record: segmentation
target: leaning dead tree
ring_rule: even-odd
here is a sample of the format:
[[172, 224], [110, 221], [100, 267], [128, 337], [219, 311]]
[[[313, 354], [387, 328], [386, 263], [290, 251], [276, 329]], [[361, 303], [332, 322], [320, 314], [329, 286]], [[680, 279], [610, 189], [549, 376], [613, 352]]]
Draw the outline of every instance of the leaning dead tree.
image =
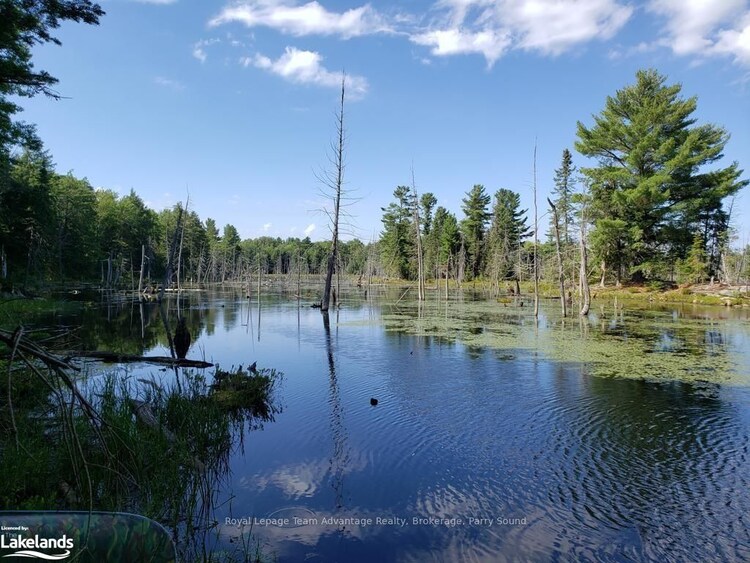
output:
[[336, 129], [337, 141], [333, 148], [333, 155], [330, 159], [334, 170], [326, 172], [319, 178], [328, 190], [327, 196], [333, 201], [333, 212], [328, 214], [332, 224], [332, 244], [327, 263], [324, 291], [321, 302], [321, 312], [329, 311], [332, 281], [334, 270], [338, 261], [338, 249], [339, 225], [345, 164], [344, 159], [345, 132], [344, 125], [345, 79], [345, 75], [342, 74], [340, 105], [336, 117]]
[[560, 296], [562, 312], [563, 317], [567, 317], [567, 306], [565, 292], [565, 284], [564, 267], [561, 250], [560, 239], [559, 219], [558, 212], [556, 207], [549, 197], [547, 200], [553, 213], [554, 227], [556, 247], [556, 251], [558, 263], [558, 272]]

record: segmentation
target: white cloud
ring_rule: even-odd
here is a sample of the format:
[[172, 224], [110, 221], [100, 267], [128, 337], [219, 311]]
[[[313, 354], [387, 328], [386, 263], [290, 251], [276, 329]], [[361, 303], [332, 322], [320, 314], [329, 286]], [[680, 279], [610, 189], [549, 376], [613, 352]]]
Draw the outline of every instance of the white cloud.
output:
[[213, 27], [232, 22], [239, 22], [251, 28], [260, 26], [267, 27], [295, 36], [318, 35], [336, 35], [346, 38], [390, 31], [385, 19], [368, 4], [339, 13], [329, 11], [315, 0], [301, 5], [295, 5], [283, 0], [250, 0], [226, 7], [208, 23]]
[[317, 226], [313, 223], [304, 228], [304, 233], [307, 238], [308, 237], [315, 231], [316, 227]]
[[237, 21], [249, 27], [267, 27], [292, 36], [322, 35], [349, 38], [380, 33], [402, 34], [418, 45], [428, 47], [433, 55], [481, 54], [490, 66], [511, 49], [535, 50], [544, 54], [558, 55], [574, 47], [596, 39], [607, 40], [617, 33], [631, 16], [633, 9], [617, 0], [437, 0], [428, 13], [432, 19], [426, 26], [418, 26], [419, 18], [411, 14], [396, 12], [385, 15], [367, 4], [341, 12], [330, 11], [315, 0], [299, 5], [292, 0], [243, 0], [225, 7], [208, 25], [217, 26]]
[[169, 88], [175, 91], [182, 91], [185, 89], [185, 85], [179, 81], [160, 76], [154, 77], [154, 82], [158, 85], [167, 88]]
[[265, 223], [262, 228], [263, 232], [268, 232], [272, 226], [272, 223]]
[[738, 29], [722, 30], [717, 33], [717, 40], [715, 46], [716, 53], [726, 54], [734, 56], [736, 62], [750, 66], [750, 11], [744, 17]]
[[[662, 39], [649, 41], [635, 47], [621, 46], [609, 50], [610, 58], [649, 51], [655, 47], [666, 46], [676, 54], [702, 58], [717, 56], [732, 57], [736, 63], [750, 65], [750, 0], [645, 0], [642, 4], [623, 0], [436, 0], [424, 16], [393, 11], [381, 12], [368, 3], [342, 11], [331, 10], [315, 0], [240, 0], [227, 6], [208, 23], [215, 26], [231, 23], [241, 23], [250, 28], [265, 27], [296, 37], [315, 35], [349, 38], [382, 33], [407, 36], [413, 44], [428, 48], [432, 56], [443, 57], [465, 54], [477, 54], [483, 56], [489, 67], [511, 50], [533, 51], [548, 56], [557, 56], [595, 41], [607, 41], [616, 35], [631, 18], [638, 4], [644, 5], [645, 12], [664, 21]], [[333, 74], [320, 67], [320, 55], [310, 51], [289, 51], [276, 62], [257, 55], [250, 63], [281, 74], [280, 62], [301, 62], [303, 53], [317, 58], [308, 60], [308, 69], [322, 69], [314, 80], [306, 73], [295, 74], [297, 82], [329, 83]], [[193, 54], [200, 60], [205, 60], [205, 51], [199, 48]], [[288, 68], [283, 76], [292, 79]]]
[[475, 53], [483, 55], [491, 67], [503, 54], [512, 49], [534, 50], [549, 55], [558, 55], [582, 44], [595, 40], [605, 40], [610, 38], [622, 28], [632, 14], [632, 8], [620, 4], [615, 0], [527, 0], [522, 2], [515, 0], [441, 0], [435, 5], [437, 16], [427, 29], [410, 34], [410, 39], [414, 43], [431, 47], [432, 54], [438, 56]]
[[477, 32], [468, 32], [454, 28], [455, 29], [437, 30], [429, 31], [412, 36], [411, 40], [416, 44], [431, 47], [431, 53], [436, 56], [444, 56], [458, 54], [470, 54], [474, 53], [483, 55], [490, 66], [496, 62], [510, 45], [511, 41], [509, 34], [489, 29]]
[[193, 57], [197, 59], [203, 64], [207, 59], [206, 47], [220, 42], [220, 39], [214, 38], [210, 39], [201, 40], [194, 44], [192, 53]]
[[520, 34], [519, 44], [521, 48], [541, 51], [546, 54], [558, 55], [577, 45], [597, 39], [602, 40], [609, 39], [622, 28], [632, 14], [633, 8], [618, 3], [613, 0], [531, 0], [520, 2], [505, 0], [498, 16]]
[[[245, 66], [253, 66], [268, 71], [294, 83], [303, 84], [311, 84], [326, 87], [339, 88], [341, 84], [342, 74], [338, 72], [332, 72], [321, 65], [322, 57], [318, 52], [301, 50], [291, 47], [286, 47], [284, 53], [275, 61], [261, 54], [257, 54], [253, 57], [243, 57], [240, 62]], [[367, 92], [368, 84], [364, 77], [352, 75], [346, 75], [345, 84], [347, 91], [353, 99], [361, 98]]]
[[136, 2], [141, 3], [153, 4], [162, 5], [172, 4], [177, 2], [177, 0], [136, 0]]
[[671, 49], [675, 54], [703, 58], [714, 56], [732, 56], [737, 63], [750, 65], [750, 6], [747, 0], [723, 0], [714, 2], [703, 0], [650, 0], [647, 10], [665, 19], [664, 30], [666, 37], [658, 43]]

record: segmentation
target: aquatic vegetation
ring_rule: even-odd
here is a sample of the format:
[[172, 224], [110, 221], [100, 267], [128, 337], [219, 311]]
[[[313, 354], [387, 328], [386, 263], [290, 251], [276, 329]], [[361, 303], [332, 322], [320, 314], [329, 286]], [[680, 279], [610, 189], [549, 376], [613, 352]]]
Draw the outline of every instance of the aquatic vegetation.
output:
[[[0, 389], [0, 471], [5, 477], [0, 484], [0, 509], [48, 510], [53, 509], [131, 511], [154, 519], [169, 528], [183, 560], [206, 560], [205, 550], [214, 527], [215, 496], [228, 475], [230, 455], [242, 445], [246, 428], [254, 428], [277, 413], [271, 389], [281, 376], [274, 369], [262, 370], [253, 377], [238, 371], [218, 387], [210, 386], [202, 374], [182, 371], [168, 387], [147, 379], [120, 378], [110, 373], [100, 379], [79, 380], [84, 398], [79, 399], [53, 377], [44, 377], [50, 386], [40, 385], [42, 370], [11, 369], [10, 388]], [[259, 551], [253, 556], [250, 542], [245, 551], [212, 555], [210, 560], [260, 560]], [[86, 411], [83, 400], [94, 410]]]
[[272, 394], [273, 389], [282, 375], [274, 369], [270, 368], [252, 369], [244, 370], [240, 367], [226, 371], [217, 366], [214, 375], [214, 382], [211, 386], [210, 397], [219, 407], [229, 412], [241, 414], [247, 417], [263, 420], [272, 420], [274, 415], [279, 411], [278, 407], [269, 400]]
[[493, 349], [514, 352], [520, 358], [540, 355], [552, 361], [579, 364], [585, 372], [595, 376], [657, 380], [703, 381], [745, 385], [750, 383], [750, 375], [743, 367], [748, 361], [747, 353], [733, 343], [732, 328], [742, 329], [738, 320], [716, 320], [717, 313], [703, 315], [642, 303], [628, 302], [626, 307], [617, 302], [596, 303], [589, 318], [561, 318], [557, 309], [550, 304], [544, 308], [537, 323], [527, 306], [522, 308], [520, 299], [511, 302], [450, 300], [446, 302], [430, 302], [419, 305], [402, 301], [398, 308], [385, 306], [381, 319], [386, 331], [398, 331], [419, 336], [438, 337], [458, 342], [468, 347]]

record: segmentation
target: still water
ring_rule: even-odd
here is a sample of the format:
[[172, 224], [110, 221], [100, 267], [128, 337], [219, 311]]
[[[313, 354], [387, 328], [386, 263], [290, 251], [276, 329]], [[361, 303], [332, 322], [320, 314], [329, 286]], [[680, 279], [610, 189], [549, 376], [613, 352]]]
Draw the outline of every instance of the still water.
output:
[[[217, 362], [226, 367], [252, 363], [282, 371], [284, 375], [275, 395], [282, 412], [247, 435], [231, 459], [230, 471], [215, 507], [219, 547], [237, 543], [239, 534], [251, 532], [265, 554], [282, 562], [573, 561], [750, 561], [750, 326], [747, 311], [607, 303], [595, 303], [590, 320], [559, 319], [556, 301], [543, 302], [541, 320], [533, 322], [531, 307], [460, 294], [446, 301], [434, 296], [421, 308], [395, 290], [378, 295], [349, 294], [340, 310], [331, 313], [327, 327], [319, 310], [282, 294], [271, 293], [249, 300], [242, 293], [197, 293], [181, 304], [195, 336], [189, 356]], [[95, 304], [86, 315], [120, 318], [120, 339], [142, 339], [139, 305], [117, 310]], [[123, 373], [168, 378], [171, 372], [136, 365]], [[145, 347], [148, 354], [169, 355], [162, 339], [156, 338]]]

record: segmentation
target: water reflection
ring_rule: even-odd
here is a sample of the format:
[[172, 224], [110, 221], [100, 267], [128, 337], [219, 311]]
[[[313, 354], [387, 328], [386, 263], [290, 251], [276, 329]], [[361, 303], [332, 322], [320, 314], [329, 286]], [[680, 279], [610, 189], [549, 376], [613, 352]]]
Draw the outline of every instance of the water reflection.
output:
[[[559, 319], [558, 301], [544, 302], [537, 324], [527, 303], [483, 301], [470, 291], [418, 304], [401, 297], [403, 289], [372, 288], [366, 294], [351, 293], [336, 316], [323, 317], [303, 299], [290, 301], [269, 291], [262, 296], [263, 340], [255, 338], [254, 313], [243, 297], [228, 293], [192, 297], [183, 312], [201, 347], [224, 365], [246, 363], [248, 352], [287, 373], [282, 395], [285, 410], [275, 423], [249, 435], [247, 453], [232, 455], [230, 476], [220, 499], [232, 506], [217, 512], [222, 538], [236, 537], [237, 528], [224, 523], [223, 516], [267, 516], [283, 509], [312, 511], [317, 517], [406, 518], [409, 525], [306, 525], [292, 529], [272, 527], [254, 528], [266, 552], [280, 561], [555, 561], [750, 560], [749, 510], [750, 391], [745, 387], [705, 383], [648, 382], [590, 376], [601, 365], [625, 377], [671, 377], [680, 361], [702, 380], [721, 370], [734, 370], [739, 382], [748, 380], [750, 337], [747, 312], [606, 302], [587, 319]], [[145, 304], [141, 328], [113, 307], [91, 323], [103, 329], [98, 341], [152, 349], [166, 346], [157, 311]], [[462, 519], [462, 525], [431, 523], [430, 518]], [[490, 524], [468, 523], [470, 518], [504, 520]], [[378, 407], [369, 406], [369, 397], [379, 398]]]
[[329, 466], [331, 485], [334, 491], [334, 514], [344, 508], [344, 476], [348, 462], [347, 436], [343, 418], [344, 418], [338, 380], [336, 370], [330, 324], [329, 311], [321, 313], [324, 328], [329, 375], [329, 387], [330, 423], [333, 446]]

